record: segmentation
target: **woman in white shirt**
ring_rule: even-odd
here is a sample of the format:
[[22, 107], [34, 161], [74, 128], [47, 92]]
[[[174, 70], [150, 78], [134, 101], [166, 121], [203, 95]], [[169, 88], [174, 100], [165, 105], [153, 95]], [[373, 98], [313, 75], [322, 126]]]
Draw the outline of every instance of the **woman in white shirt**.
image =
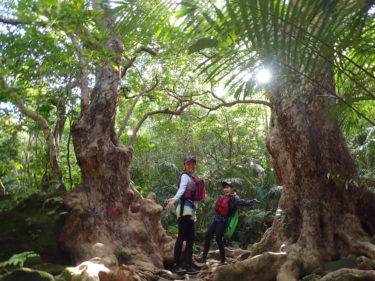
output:
[[[179, 187], [176, 194], [173, 198], [166, 200], [168, 203], [164, 209], [169, 210], [174, 207], [175, 202], [178, 202], [176, 210], [178, 221], [178, 235], [174, 249], [174, 266], [172, 271], [178, 274], [184, 274], [186, 273], [192, 275], [196, 274], [200, 272], [192, 267], [192, 261], [193, 247], [195, 232], [196, 210], [199, 204], [195, 201], [189, 200], [184, 197], [187, 187], [187, 186], [197, 184], [197, 180], [192, 176], [197, 166], [196, 160], [194, 156], [186, 156], [183, 161], [184, 165], [184, 171], [180, 177], [179, 182]], [[186, 267], [185, 269], [180, 266], [180, 258], [182, 250], [183, 241], [186, 241]]]

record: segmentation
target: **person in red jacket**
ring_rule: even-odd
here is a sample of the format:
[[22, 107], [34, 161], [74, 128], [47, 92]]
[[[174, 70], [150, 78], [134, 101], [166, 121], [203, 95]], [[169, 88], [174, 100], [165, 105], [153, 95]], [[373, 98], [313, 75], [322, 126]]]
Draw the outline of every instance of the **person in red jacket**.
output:
[[248, 200], [240, 199], [235, 192], [234, 185], [229, 181], [223, 181], [222, 184], [224, 196], [220, 196], [216, 202], [215, 207], [215, 214], [213, 219], [210, 223], [207, 230], [205, 235], [204, 248], [202, 255], [195, 260], [201, 263], [205, 263], [207, 259], [208, 252], [210, 248], [211, 240], [215, 234], [220, 254], [221, 264], [227, 264], [225, 254], [224, 243], [223, 238], [225, 230], [229, 223], [230, 216], [234, 213], [238, 206], [253, 206], [260, 203], [256, 200]]

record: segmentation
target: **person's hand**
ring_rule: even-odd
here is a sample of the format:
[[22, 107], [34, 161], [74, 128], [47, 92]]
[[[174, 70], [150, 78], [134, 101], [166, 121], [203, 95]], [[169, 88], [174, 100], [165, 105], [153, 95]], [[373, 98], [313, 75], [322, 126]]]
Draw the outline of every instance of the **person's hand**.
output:
[[176, 200], [172, 199], [167, 199], [166, 202], [168, 203], [165, 208], [167, 210], [169, 210], [173, 208], [174, 206], [174, 204]]
[[262, 203], [256, 199], [254, 199], [254, 203], [256, 203], [253, 205], [260, 205]]

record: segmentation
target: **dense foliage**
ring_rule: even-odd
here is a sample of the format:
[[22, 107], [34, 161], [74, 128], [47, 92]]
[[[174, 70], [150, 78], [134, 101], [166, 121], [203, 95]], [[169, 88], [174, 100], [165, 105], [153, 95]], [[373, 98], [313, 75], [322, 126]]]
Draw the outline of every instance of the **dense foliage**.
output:
[[[136, 140], [132, 172], [132, 179], [142, 192], [154, 191], [157, 195], [158, 202], [163, 205], [165, 200], [175, 195], [178, 176], [182, 168], [182, 159], [184, 155], [193, 154], [197, 156], [198, 162], [198, 170], [195, 175], [204, 179], [208, 189], [208, 197], [200, 203], [197, 223], [198, 231], [198, 237], [202, 238], [204, 232], [213, 215], [213, 205], [217, 197], [222, 194], [221, 181], [225, 179], [231, 179], [236, 185], [237, 191], [240, 197], [249, 199], [257, 198], [263, 202], [261, 210], [255, 210], [243, 209], [241, 212], [243, 221], [247, 215], [251, 221], [247, 222], [248, 228], [238, 228], [242, 235], [241, 244], [245, 245], [256, 240], [270, 222], [277, 200], [271, 201], [279, 195], [279, 190], [275, 185], [264, 142], [267, 123], [268, 110], [257, 106], [239, 105], [232, 108], [221, 110], [202, 119], [198, 118], [200, 111], [194, 111], [188, 112], [180, 118], [174, 118], [166, 120], [155, 120], [153, 126], [146, 131]], [[167, 229], [172, 233], [175, 228], [175, 216], [173, 212], [163, 212], [162, 221]]]
[[[237, 102], [249, 96], [266, 99], [261, 85], [245, 77], [244, 71], [258, 69], [261, 56], [246, 48], [249, 34], [259, 38], [260, 34], [250, 34], [250, 30], [237, 30], [236, 14], [231, 14], [231, 5], [227, 4], [227, 14], [223, 14], [209, 1], [211, 9], [200, 15], [197, 22], [189, 21], [192, 12], [199, 12], [192, 1], [184, 1], [185, 7], [176, 14], [174, 20], [170, 19], [172, 8], [168, 9], [158, 1], [145, 1], [130, 20], [125, 20], [117, 27], [122, 33], [126, 42], [126, 58], [128, 62], [137, 62], [129, 70], [122, 84], [116, 127], [119, 131], [128, 113], [132, 113], [121, 135], [121, 142], [134, 145], [131, 176], [133, 183], [143, 195], [156, 192], [158, 202], [163, 206], [165, 200], [174, 194], [183, 156], [193, 153], [198, 159], [198, 176], [205, 180], [210, 195], [200, 206], [197, 236], [201, 238], [213, 213], [212, 206], [216, 198], [221, 192], [220, 182], [224, 179], [232, 179], [241, 198], [256, 198], [263, 203], [259, 208], [241, 210], [240, 226], [232, 244], [243, 246], [256, 241], [271, 222], [281, 189], [275, 182], [264, 141], [267, 133], [270, 111], [267, 106], [242, 104], [210, 110], [207, 106], [214, 107], [221, 98]], [[108, 34], [92, 26], [103, 15], [90, 9], [86, 1], [39, 1], [1, 1], [1, 18], [10, 13], [12, 20], [18, 19], [21, 24], [0, 22], [0, 76], [4, 82], [0, 91], [0, 181], [7, 194], [27, 194], [31, 191], [55, 191], [57, 187], [48, 180], [51, 168], [48, 145], [40, 124], [22, 112], [18, 98], [22, 98], [22, 104], [37, 113], [55, 132], [60, 131], [57, 144], [59, 166], [63, 176], [62, 180], [67, 190], [73, 189], [80, 181], [80, 172], [75, 157], [70, 135], [71, 124], [76, 120], [79, 106], [78, 74], [85, 69], [94, 74], [96, 66], [109, 56], [101, 42]], [[372, 23], [363, 31], [361, 43], [354, 46], [347, 35], [339, 40], [347, 49], [347, 58], [336, 62], [341, 67], [337, 72], [337, 88], [346, 103], [339, 103], [331, 112], [340, 119], [361, 176], [368, 179], [375, 178], [375, 127], [365, 120], [358, 118], [358, 112], [373, 121], [375, 114], [373, 94], [374, 84], [372, 76], [353, 68], [353, 64], [362, 64], [368, 59], [368, 72], [374, 72], [373, 50], [366, 48], [373, 38]], [[164, 114], [152, 115], [145, 121], [133, 140], [134, 129], [145, 114], [167, 108], [176, 109], [181, 101], [195, 98], [196, 102], [178, 115]], [[176, 232], [175, 218], [172, 212], [162, 212], [162, 223], [171, 235]], [[157, 56], [147, 53], [137, 54], [139, 44], [157, 49]], [[200, 32], [192, 32], [191, 38], [186, 38], [186, 31], [203, 31], [208, 31], [209, 38], [201, 38]], [[182, 31], [176, 22], [178, 18], [186, 19], [187, 24]], [[0, 212], [9, 211], [10, 205], [0, 200]], [[209, 95], [210, 90], [218, 95], [223, 86], [220, 81], [228, 86], [220, 97]], [[118, 7], [116, 12], [126, 14], [126, 5]], [[266, 55], [269, 51], [266, 40], [261, 47]], [[137, 31], [145, 26], [152, 27], [143, 33]], [[300, 32], [295, 40], [306, 40]], [[351, 83], [355, 76], [361, 83]], [[278, 42], [284, 46], [294, 42]], [[328, 28], [324, 38], [331, 36]], [[87, 87], [92, 87], [91, 75]], [[239, 1], [240, 5], [246, 6], [246, 1]], [[344, 79], [349, 72], [351, 79]], [[305, 55], [311, 59], [315, 54]], [[228, 29], [219, 29], [224, 24]], [[74, 43], [79, 39], [83, 44]], [[263, 43], [257, 40], [254, 45]], [[295, 59], [291, 56], [283, 59]]]

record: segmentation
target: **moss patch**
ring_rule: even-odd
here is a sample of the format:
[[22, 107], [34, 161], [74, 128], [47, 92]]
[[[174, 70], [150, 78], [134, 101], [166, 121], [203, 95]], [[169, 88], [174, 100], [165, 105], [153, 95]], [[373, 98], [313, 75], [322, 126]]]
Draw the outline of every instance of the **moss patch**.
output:
[[63, 219], [61, 207], [61, 202], [58, 197], [49, 198], [46, 194], [38, 193], [34, 193], [27, 197], [23, 198], [4, 198], [0, 203], [4, 208], [0, 208], [0, 220], [2, 224], [0, 235], [0, 261], [4, 261], [10, 258], [13, 254], [28, 251], [33, 251], [39, 254], [44, 262], [51, 262], [55, 263], [68, 264], [69, 260], [66, 254], [61, 251], [58, 244], [58, 237], [63, 224]]
[[320, 275], [316, 274], [312, 274], [308, 275], [304, 277], [303, 277], [302, 281], [315, 281], [320, 279], [321, 277]]
[[15, 270], [0, 277], [0, 281], [18, 281], [22, 280], [33, 281], [54, 281], [54, 277], [48, 273], [46, 272], [39, 271], [26, 268], [21, 268], [16, 270]]
[[325, 264], [324, 265], [324, 274], [326, 274], [330, 272], [335, 271], [342, 268], [356, 268], [357, 266], [356, 259], [354, 258], [348, 258], [344, 259], [328, 262]]

